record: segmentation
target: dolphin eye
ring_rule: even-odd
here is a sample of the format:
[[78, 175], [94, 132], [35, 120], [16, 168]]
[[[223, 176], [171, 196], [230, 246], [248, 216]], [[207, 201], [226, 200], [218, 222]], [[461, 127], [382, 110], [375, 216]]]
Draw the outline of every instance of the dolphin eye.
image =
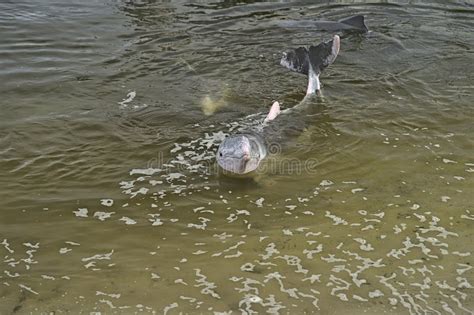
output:
[[220, 152], [219, 155], [221, 158], [223, 156], [222, 152]]

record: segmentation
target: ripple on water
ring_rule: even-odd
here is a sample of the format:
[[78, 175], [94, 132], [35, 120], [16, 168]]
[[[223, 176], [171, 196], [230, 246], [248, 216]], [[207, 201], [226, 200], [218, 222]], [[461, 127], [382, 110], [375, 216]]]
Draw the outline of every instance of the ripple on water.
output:
[[[472, 9], [468, 4], [436, 2], [399, 6], [391, 4], [366, 5], [294, 3], [101, 3], [22, 2], [0, 4], [2, 34], [0, 75], [5, 83], [1, 136], [0, 165], [3, 176], [0, 247], [0, 313], [70, 312], [207, 313], [222, 314], [347, 313], [472, 314], [472, 180], [471, 74], [465, 66], [473, 63], [469, 47], [472, 37]], [[305, 172], [296, 173], [292, 165], [274, 172], [271, 168], [250, 179], [226, 179], [219, 174], [214, 159], [216, 147], [228, 133], [257, 127], [274, 97], [286, 108], [296, 105], [304, 94], [305, 79], [277, 67], [280, 51], [325, 39], [330, 34], [275, 28], [275, 20], [322, 17], [333, 21], [352, 13], [365, 13], [372, 33], [367, 36], [345, 35], [339, 60], [323, 74], [324, 98], [316, 100], [273, 125], [272, 140], [280, 145], [274, 161], [317, 159], [317, 163]]]

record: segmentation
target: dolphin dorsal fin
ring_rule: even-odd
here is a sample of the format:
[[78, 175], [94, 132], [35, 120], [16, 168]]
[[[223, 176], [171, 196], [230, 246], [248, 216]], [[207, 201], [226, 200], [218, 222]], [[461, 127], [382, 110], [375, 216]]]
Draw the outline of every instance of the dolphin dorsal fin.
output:
[[270, 110], [267, 116], [264, 121], [265, 122], [271, 121], [275, 119], [280, 113], [281, 112], [279, 102], [277, 101], [275, 101], [272, 105]]
[[368, 29], [366, 25], [365, 26], [364, 16], [362, 15], [358, 15], [339, 20], [338, 22], [344, 24], [349, 25], [365, 33], [368, 32]]

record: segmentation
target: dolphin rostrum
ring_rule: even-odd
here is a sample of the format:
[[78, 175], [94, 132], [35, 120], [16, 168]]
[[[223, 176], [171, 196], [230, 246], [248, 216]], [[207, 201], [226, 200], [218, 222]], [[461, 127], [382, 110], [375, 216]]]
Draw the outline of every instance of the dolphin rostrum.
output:
[[286, 20], [278, 21], [277, 25], [284, 28], [296, 28], [313, 29], [317, 29], [327, 31], [352, 31], [364, 33], [368, 33], [368, 29], [365, 23], [363, 15], [356, 15], [346, 18], [342, 19], [336, 22], [332, 21], [326, 21], [322, 20], [318, 21], [310, 20]]
[[[280, 106], [278, 102], [274, 102], [267, 116], [257, 127], [247, 131], [231, 135], [225, 138], [218, 148], [216, 155], [216, 159], [219, 165], [225, 172], [229, 172], [235, 174], [245, 174], [255, 170], [263, 159], [267, 156], [267, 151], [263, 135], [263, 130], [267, 123], [275, 119], [280, 113]], [[302, 47], [284, 53], [279, 63], [293, 71], [304, 74], [308, 76], [308, 84], [306, 97], [315, 94], [319, 94], [321, 86], [319, 76], [326, 67], [333, 63], [338, 54], [340, 46], [340, 38], [336, 34], [331, 41], [323, 42], [316, 46]]]

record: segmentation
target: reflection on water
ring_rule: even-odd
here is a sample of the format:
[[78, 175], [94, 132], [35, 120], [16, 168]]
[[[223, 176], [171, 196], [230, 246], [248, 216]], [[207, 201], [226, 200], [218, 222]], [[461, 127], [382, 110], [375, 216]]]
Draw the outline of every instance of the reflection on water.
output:
[[[474, 181], [472, 34], [474, 8], [467, 2], [412, 1], [401, 6], [382, 2], [375, 4], [347, 1], [319, 4], [312, 1], [278, 2], [236, 1], [191, 3], [139, 1], [82, 3], [45, 0], [0, 3], [0, 77], [3, 83], [0, 122], [0, 254], [0, 313], [186, 313], [243, 314], [269, 313], [472, 314], [473, 187]], [[280, 53], [288, 48], [314, 43], [330, 37], [330, 33], [276, 27], [275, 21], [313, 19], [337, 20], [352, 14], [365, 14], [371, 34], [343, 34], [340, 57], [322, 76], [324, 99], [314, 99], [278, 119], [264, 131], [272, 153], [255, 177], [229, 178], [219, 173], [214, 158], [216, 147], [227, 133], [257, 126], [275, 99], [286, 108], [296, 106], [305, 94], [306, 79], [277, 66]]]

